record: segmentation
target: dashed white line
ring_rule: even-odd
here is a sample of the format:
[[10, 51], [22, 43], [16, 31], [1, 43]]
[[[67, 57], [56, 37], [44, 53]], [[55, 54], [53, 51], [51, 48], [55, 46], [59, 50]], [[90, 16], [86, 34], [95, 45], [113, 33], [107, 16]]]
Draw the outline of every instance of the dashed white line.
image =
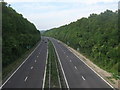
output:
[[35, 62], [37, 62], [36, 59]]
[[77, 69], [76, 65], [75, 68], [76, 69]]
[[37, 55], [37, 57], [38, 57], [38, 56]]
[[82, 75], [82, 79], [85, 80], [85, 79]]
[[33, 69], [33, 66], [30, 68]]
[[[68, 50], [70, 51], [79, 59], [80, 60], [86, 65], [96, 74], [104, 81], [113, 89], [115, 90], [113, 86], [108, 83], [108, 81], [107, 81], [94, 70], [88, 65], [85, 63], [87, 62], [85, 62], [78, 56], [74, 53], [72, 51], [73, 50]], [[66, 46], [67, 45], [62, 45], [64, 46], [68, 49]], [[54, 37], [53, 39], [55, 40]], [[60, 41], [60, 43], [61, 43], [61, 42]]]
[[115, 90], [113, 86], [110, 84], [101, 76], [94, 70], [88, 65], [85, 63], [87, 62], [85, 62], [78, 56], [70, 50], [76, 57], [80, 60], [88, 67], [96, 74], [104, 81], [112, 88]]
[[40, 53], [39, 52], [39, 54], [40, 54]]
[[27, 76], [24, 80], [26, 82], [28, 78]]
[[67, 57], [68, 57], [68, 56], [67, 55]]
[[72, 62], [71, 59], [70, 62]]
[[37, 46], [32, 52], [23, 62], [12, 74], [0, 87], [1, 90], [2, 88], [11, 78], [21, 67], [28, 59], [38, 47], [41, 43], [37, 45]]

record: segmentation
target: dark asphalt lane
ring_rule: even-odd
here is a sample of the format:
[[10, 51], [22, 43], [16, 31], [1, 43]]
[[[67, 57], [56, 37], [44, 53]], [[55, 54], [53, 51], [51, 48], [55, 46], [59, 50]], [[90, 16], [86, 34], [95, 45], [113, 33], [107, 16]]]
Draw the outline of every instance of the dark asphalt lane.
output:
[[51, 40], [55, 47], [58, 54], [63, 68], [67, 81], [69, 88], [111, 88], [111, 86], [110, 86], [102, 79], [94, 72], [86, 65], [77, 57], [63, 45], [61, 43], [54, 39], [50, 38], [49, 39]]
[[35, 50], [31, 55], [25, 62], [16, 72], [5, 84], [3, 87], [4, 88], [42, 88], [43, 80], [44, 76], [44, 72], [46, 60], [47, 53], [47, 49], [48, 43], [47, 45], [48, 40], [47, 39], [43, 37], [37, 48]]

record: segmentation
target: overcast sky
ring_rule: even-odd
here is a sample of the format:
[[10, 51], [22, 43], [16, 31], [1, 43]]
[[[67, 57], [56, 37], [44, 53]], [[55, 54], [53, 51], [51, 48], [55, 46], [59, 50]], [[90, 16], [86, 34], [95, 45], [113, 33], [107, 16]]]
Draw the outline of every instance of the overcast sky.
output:
[[62, 25], [69, 24], [69, 23], [77, 20], [83, 17], [88, 17], [90, 14], [95, 13], [100, 14], [98, 13], [103, 12], [107, 9], [114, 11], [116, 11], [118, 8], [118, 1], [120, 0], [4, 0], [7, 2], [19, 13], [20, 13], [26, 18], [33, 23], [34, 23], [38, 30], [47, 30], [52, 28], [61, 26]]

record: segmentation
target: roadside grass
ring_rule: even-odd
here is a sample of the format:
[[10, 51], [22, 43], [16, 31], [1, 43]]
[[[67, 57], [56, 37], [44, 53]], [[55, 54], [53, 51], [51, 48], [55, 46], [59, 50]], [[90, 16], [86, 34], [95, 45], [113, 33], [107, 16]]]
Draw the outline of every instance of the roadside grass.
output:
[[111, 83], [115, 84], [115, 83], [112, 79], [114, 78], [112, 77], [107, 77], [107, 78]]
[[47, 68], [46, 73], [45, 86], [45, 88], [60, 88], [58, 78], [57, 66], [55, 62], [55, 59], [57, 59], [55, 56], [54, 48], [51, 42], [49, 40], [48, 47], [48, 61], [47, 66], [46, 70]]
[[60, 68], [60, 63], [58, 62], [58, 58], [55, 51], [55, 47], [54, 50], [55, 54], [54, 52], [55, 56], [56, 60], [55, 59], [56, 63], [56, 66], [58, 70], [59, 77], [61, 85], [61, 88], [67, 88], [64, 77], [62, 71], [61, 66]]
[[49, 41], [48, 48], [48, 61], [46, 71], [45, 86], [44, 88], [66, 88], [66, 86], [62, 72], [60, 65], [58, 61], [57, 55], [56, 54], [55, 49], [52, 43], [50, 42], [52, 41]]
[[56, 59], [54, 55], [52, 54], [53, 59], [51, 59], [51, 88], [58, 88], [59, 86], [58, 75], [60, 74], [57, 73], [57, 69], [56, 65], [55, 60]]
[[17, 69], [17, 66], [18, 68], [20, 64], [28, 57], [31, 52], [32, 54], [32, 52], [35, 48], [40, 42], [40, 40], [37, 44], [27, 51], [24, 53], [26, 54], [24, 54], [14, 62], [7, 66], [8, 67], [2, 68], [2, 78], [3, 82]]
[[[49, 88], [49, 53], [48, 52], [48, 57], [47, 61], [48, 59], [47, 63], [46, 67], [47, 65], [46, 71], [45, 84], [44, 88]], [[49, 52], [49, 50], [47, 51]]]

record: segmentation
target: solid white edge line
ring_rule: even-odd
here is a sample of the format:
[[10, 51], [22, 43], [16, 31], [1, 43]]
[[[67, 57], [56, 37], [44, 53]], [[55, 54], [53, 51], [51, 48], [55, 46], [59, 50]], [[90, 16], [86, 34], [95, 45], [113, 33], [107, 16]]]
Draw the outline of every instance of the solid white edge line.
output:
[[96, 74], [104, 81], [112, 88], [114, 89], [115, 88], [111, 85], [102, 77], [94, 70], [89, 66], [81, 59], [75, 54], [73, 54], [77, 56], [79, 60], [80, 60], [86, 65]]
[[96, 74], [105, 82], [112, 88], [115, 90], [113, 86], [111, 85], [101, 76], [94, 70], [88, 65], [78, 56], [70, 50], [65, 46], [70, 52], [71, 52], [80, 60], [86, 65]]
[[64, 72], [60, 59], [55, 46], [53, 42], [52, 41], [53, 47], [54, 45], [55, 51], [56, 53], [61, 67], [65, 81], [68, 89], [69, 89], [69, 86]]
[[48, 57], [48, 45], [47, 47], [47, 52], [46, 61], [45, 68], [43, 81], [42, 90], [44, 90], [45, 83], [46, 73], [47, 65], [48, 59], [47, 61]]
[[[115, 90], [117, 90], [111, 85], [110, 85], [108, 81], [107, 81], [94, 70], [88, 65], [78, 56], [69, 49], [63, 44], [60, 42], [63, 46], [64, 46], [72, 53], [80, 60], [86, 65], [96, 74], [105, 82], [112, 88]], [[59, 41], [58, 39], [57, 41]], [[55, 40], [55, 39], [54, 38], [54, 40]]]
[[[51, 85], [51, 60], [49, 60], [49, 89]], [[48, 53], [49, 53], [49, 52], [48, 51]]]
[[[58, 75], [58, 79], [60, 88], [62, 88], [60, 79], [58, 67], [57, 60], [55, 60], [57, 71]], [[56, 51], [55, 54], [56, 56]], [[54, 48], [54, 50], [55, 50], [55, 49]]]
[[12, 74], [1, 86], [0, 89], [2, 89], [2, 88], [11, 78], [21, 67], [28, 59], [38, 47], [41, 43], [41, 41], [37, 46], [32, 52], [23, 62]]

